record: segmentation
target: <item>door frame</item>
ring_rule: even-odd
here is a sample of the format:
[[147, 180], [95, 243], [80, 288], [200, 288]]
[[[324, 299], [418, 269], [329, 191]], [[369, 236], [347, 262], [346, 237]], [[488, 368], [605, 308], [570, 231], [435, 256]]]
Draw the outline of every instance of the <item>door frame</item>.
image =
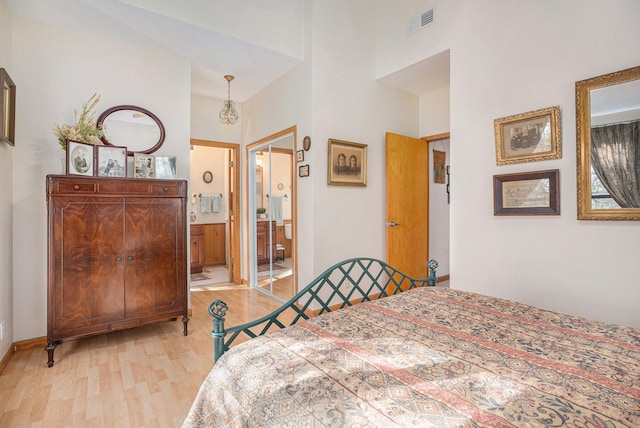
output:
[[[251, 260], [252, 242], [252, 235], [255, 235], [255, 226], [251, 227], [252, 218], [255, 224], [255, 210], [250, 212], [249, 196], [255, 199], [255, 194], [250, 191], [251, 176], [250, 171], [252, 165], [249, 161], [251, 152], [262, 146], [287, 135], [292, 133], [293, 139], [293, 152], [291, 158], [291, 199], [292, 207], [291, 211], [292, 219], [292, 246], [291, 251], [293, 278], [294, 296], [298, 289], [298, 261], [297, 218], [297, 183], [295, 171], [296, 169], [296, 159], [295, 154], [297, 150], [297, 126], [295, 125], [265, 137], [250, 144], [245, 147], [245, 195], [244, 230], [246, 231], [245, 238], [245, 252], [247, 268], [246, 271], [246, 284], [252, 286]], [[282, 300], [272, 294], [271, 297], [277, 300]]]
[[233, 154], [232, 166], [226, 166], [231, 172], [234, 194], [234, 198], [229, 198], [229, 189], [227, 189], [227, 200], [233, 200], [229, 210], [233, 213], [234, 219], [232, 223], [227, 217], [228, 224], [233, 228], [231, 235], [233, 236], [233, 242], [226, 242], [228, 248], [233, 248], [233, 253], [227, 255], [227, 262], [231, 264], [230, 271], [233, 276], [233, 284], [242, 284], [241, 274], [240, 251], [240, 219], [237, 214], [240, 213], [240, 170], [239, 166], [240, 152], [240, 145], [238, 144], [196, 139], [191, 138], [189, 144], [194, 145], [218, 148], [227, 149], [231, 149]]
[[[435, 134], [422, 137], [419, 138], [427, 143], [427, 148], [431, 148], [431, 143], [436, 143], [443, 140], [451, 140], [450, 132], [443, 132], [445, 133]], [[438, 282], [450, 280], [450, 275], [448, 272], [447, 274], [438, 276], [437, 281]], [[430, 212], [429, 219], [430, 222], [429, 227], [431, 230], [431, 219], [433, 218], [431, 214], [433, 211], [432, 205], [430, 202], [429, 207]], [[433, 253], [431, 246], [429, 250], [430, 257], [432, 257]], [[449, 250], [449, 259], [450, 257], [450, 248]], [[448, 262], [446, 266], [449, 266]], [[447, 181], [447, 186], [449, 185]], [[443, 267], [441, 264], [441, 268]], [[431, 197], [431, 190], [430, 195]], [[431, 157], [430, 160], [431, 163]]]

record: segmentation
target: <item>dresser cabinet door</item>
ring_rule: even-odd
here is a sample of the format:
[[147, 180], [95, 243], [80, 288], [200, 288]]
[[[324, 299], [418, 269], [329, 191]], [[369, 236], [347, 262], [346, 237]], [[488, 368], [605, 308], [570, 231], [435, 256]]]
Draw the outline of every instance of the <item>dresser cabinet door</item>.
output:
[[54, 258], [54, 266], [60, 268], [53, 272], [52, 303], [55, 330], [55, 334], [64, 336], [82, 334], [86, 331], [108, 330], [108, 323], [124, 319], [124, 241], [122, 233], [124, 224], [124, 205], [121, 199], [105, 199], [77, 201], [64, 198], [55, 198], [50, 209], [54, 210], [51, 238], [51, 253]]
[[184, 308], [185, 292], [183, 285], [184, 263], [179, 263], [185, 248], [184, 223], [180, 200], [176, 198], [141, 199], [129, 198], [126, 203], [125, 228], [126, 243], [125, 260], [126, 264], [125, 279], [125, 318], [147, 317], [175, 311]]

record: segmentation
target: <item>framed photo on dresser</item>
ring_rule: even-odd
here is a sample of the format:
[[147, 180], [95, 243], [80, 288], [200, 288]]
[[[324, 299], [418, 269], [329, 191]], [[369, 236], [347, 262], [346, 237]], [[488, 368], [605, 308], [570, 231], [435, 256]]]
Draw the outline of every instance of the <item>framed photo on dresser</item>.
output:
[[155, 171], [154, 156], [149, 154], [135, 153], [134, 156], [134, 178], [155, 178]]
[[177, 177], [176, 167], [177, 157], [175, 156], [155, 156], [154, 159], [155, 174], [155, 178], [160, 179], [176, 179]]
[[94, 176], [94, 150], [96, 146], [89, 144], [71, 140], [67, 140], [66, 158], [67, 174], [73, 175]]
[[95, 160], [96, 175], [103, 177], [127, 177], [127, 147], [110, 146], [102, 145], [95, 148], [96, 153]]

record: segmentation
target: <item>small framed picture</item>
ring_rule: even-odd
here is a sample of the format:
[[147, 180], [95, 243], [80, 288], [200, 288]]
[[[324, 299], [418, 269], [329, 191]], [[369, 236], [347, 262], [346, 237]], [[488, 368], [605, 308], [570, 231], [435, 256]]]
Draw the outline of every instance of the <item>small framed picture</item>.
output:
[[15, 115], [16, 93], [16, 86], [5, 69], [0, 67], [0, 140], [7, 143], [13, 147], [15, 144]]
[[309, 165], [301, 165], [303, 166], [299, 166], [299, 177], [308, 177], [310, 174], [310, 169]]
[[551, 170], [521, 173], [498, 175], [494, 175], [494, 216], [541, 215], [560, 215], [559, 169]]
[[66, 156], [67, 174], [73, 175], [94, 176], [94, 150], [96, 146], [90, 144], [69, 140], [67, 142]]
[[138, 153], [134, 153], [134, 178], [155, 178], [154, 163], [154, 157], [153, 155]]
[[155, 156], [155, 178], [160, 179], [177, 179], [176, 168], [176, 156]]
[[527, 162], [557, 159], [562, 157], [560, 130], [560, 110], [559, 106], [555, 106], [494, 120], [494, 127], [496, 150], [496, 159], [497, 165], [504, 165]]
[[304, 150], [299, 150], [296, 152], [297, 156], [297, 162], [301, 162], [304, 161]]
[[95, 146], [96, 156], [95, 164], [97, 176], [106, 177], [127, 177], [127, 148], [125, 147], [98, 145], [100, 146]]
[[355, 186], [366, 186], [367, 176], [367, 145], [332, 139], [329, 139], [328, 148], [328, 185]]

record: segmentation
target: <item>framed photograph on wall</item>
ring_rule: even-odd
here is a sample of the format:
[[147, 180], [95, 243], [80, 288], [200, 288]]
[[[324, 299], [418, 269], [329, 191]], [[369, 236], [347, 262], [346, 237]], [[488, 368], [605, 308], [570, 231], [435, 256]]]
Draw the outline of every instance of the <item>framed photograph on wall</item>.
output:
[[303, 150], [299, 150], [296, 152], [297, 158], [297, 162], [301, 162], [304, 161], [304, 152]]
[[354, 186], [366, 186], [367, 172], [367, 145], [333, 139], [329, 139], [328, 146], [328, 185]]
[[499, 216], [542, 215], [560, 215], [559, 169], [550, 170], [531, 172], [500, 175], [494, 175], [494, 215]]
[[155, 167], [154, 160], [154, 156], [152, 155], [140, 153], [134, 153], [134, 178], [155, 178], [155, 173], [154, 169]]
[[16, 86], [5, 69], [0, 67], [0, 85], [1, 89], [0, 96], [0, 141], [5, 142], [13, 146], [15, 145], [15, 113], [16, 91]]
[[66, 156], [67, 174], [73, 175], [94, 176], [94, 150], [96, 146], [86, 143], [69, 140], [67, 142]]
[[177, 179], [176, 167], [176, 163], [177, 159], [176, 156], [157, 156], [154, 158], [155, 162], [155, 178], [160, 179]]
[[494, 125], [497, 165], [502, 165], [556, 159], [562, 158], [560, 130], [560, 110], [559, 106], [554, 106], [521, 114], [495, 119]]
[[127, 177], [127, 147], [109, 146], [103, 145], [95, 146], [96, 158], [95, 165], [96, 171], [95, 175], [103, 177]]
[[299, 177], [308, 177], [310, 174], [310, 166], [308, 165], [302, 165], [300, 166], [299, 167]]

